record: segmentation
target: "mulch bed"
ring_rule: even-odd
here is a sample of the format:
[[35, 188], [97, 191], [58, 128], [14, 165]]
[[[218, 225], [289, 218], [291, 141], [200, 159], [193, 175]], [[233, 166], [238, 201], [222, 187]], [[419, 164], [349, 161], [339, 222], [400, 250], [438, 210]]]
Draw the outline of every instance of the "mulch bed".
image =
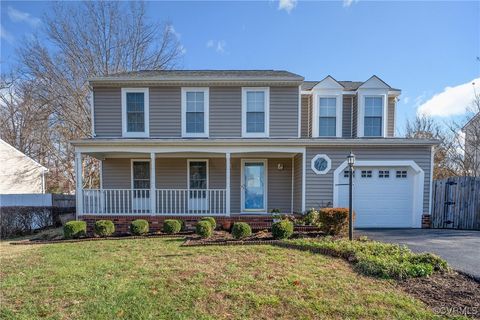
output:
[[[253, 234], [252, 235], [241, 240], [234, 239], [231, 234], [225, 231], [214, 231], [213, 235], [209, 238], [205, 239], [195, 234], [188, 236], [182, 246], [199, 246], [222, 245], [244, 245], [267, 244], [276, 244], [281, 242], [283, 240], [278, 240], [273, 238], [272, 233], [266, 230], [262, 230]], [[310, 238], [323, 237], [324, 233], [317, 231], [295, 231], [291, 238]]]
[[421, 278], [412, 278], [398, 282], [398, 286], [407, 293], [422, 301], [436, 313], [442, 315], [450, 316], [457, 315], [461, 315], [470, 317], [480, 319], [480, 283], [468, 276], [453, 271], [445, 274], [437, 273], [429, 277]]
[[129, 234], [125, 234], [112, 237], [95, 237], [93, 236], [76, 239], [35, 239], [16, 241], [11, 242], [8, 244], [15, 245], [22, 245], [43, 244], [66, 243], [71, 243], [93, 241], [116, 240], [136, 239], [155, 238], [160, 238], [164, 237], [171, 238], [184, 238], [187, 236], [192, 234], [192, 232], [180, 232], [175, 234], [155, 233], [149, 234], [142, 236], [134, 236]]

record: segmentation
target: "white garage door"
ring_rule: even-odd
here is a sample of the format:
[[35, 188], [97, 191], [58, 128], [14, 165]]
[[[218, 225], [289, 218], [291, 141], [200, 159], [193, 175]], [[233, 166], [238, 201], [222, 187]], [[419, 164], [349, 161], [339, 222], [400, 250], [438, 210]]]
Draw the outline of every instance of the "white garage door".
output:
[[[353, 208], [356, 214], [355, 227], [360, 228], [373, 228], [377, 227], [398, 228], [414, 227], [413, 215], [414, 205], [414, 176], [415, 172], [409, 167], [386, 168], [376, 167], [360, 167], [355, 170], [353, 182], [354, 183], [353, 194]], [[348, 207], [348, 175], [348, 170], [340, 173], [338, 190], [339, 194], [339, 207]]]

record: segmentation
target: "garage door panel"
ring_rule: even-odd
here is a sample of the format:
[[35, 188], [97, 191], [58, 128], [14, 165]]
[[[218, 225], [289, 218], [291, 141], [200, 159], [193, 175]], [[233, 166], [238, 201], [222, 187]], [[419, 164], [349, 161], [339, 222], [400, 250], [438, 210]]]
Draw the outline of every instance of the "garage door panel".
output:
[[[412, 227], [413, 199], [413, 171], [407, 168], [383, 168], [370, 167], [366, 168], [356, 168], [354, 180], [353, 199], [353, 206], [356, 216], [355, 227]], [[339, 178], [340, 185], [338, 186], [339, 198], [339, 205], [343, 207], [348, 207], [348, 178], [345, 178], [343, 172]], [[390, 170], [389, 178], [379, 178], [379, 170]], [[407, 178], [396, 178], [396, 170], [407, 171]], [[361, 177], [362, 170], [369, 170], [373, 172], [371, 177]]]

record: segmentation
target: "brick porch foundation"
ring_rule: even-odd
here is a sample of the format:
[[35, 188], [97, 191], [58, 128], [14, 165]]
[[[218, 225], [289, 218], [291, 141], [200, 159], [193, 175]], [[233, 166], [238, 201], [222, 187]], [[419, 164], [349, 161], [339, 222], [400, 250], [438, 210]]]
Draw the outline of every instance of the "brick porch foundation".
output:
[[[163, 221], [167, 219], [176, 219], [185, 221], [187, 228], [193, 228], [195, 224], [201, 217], [197, 216], [151, 216], [147, 215], [143, 216], [127, 216], [109, 215], [105, 216], [99, 215], [84, 215], [78, 216], [78, 220], [84, 220], [87, 224], [87, 232], [92, 234], [95, 221], [100, 220], [111, 220], [115, 225], [116, 233], [125, 233], [129, 231], [130, 224], [133, 220], [140, 219], [144, 219], [148, 221], [151, 232], [161, 231], [163, 225]], [[267, 229], [271, 227], [273, 220], [272, 216], [268, 215], [254, 215], [250, 216], [246, 215], [233, 215], [229, 217], [214, 217], [217, 223], [217, 228], [229, 230], [234, 222], [245, 222], [249, 224], [253, 230]]]

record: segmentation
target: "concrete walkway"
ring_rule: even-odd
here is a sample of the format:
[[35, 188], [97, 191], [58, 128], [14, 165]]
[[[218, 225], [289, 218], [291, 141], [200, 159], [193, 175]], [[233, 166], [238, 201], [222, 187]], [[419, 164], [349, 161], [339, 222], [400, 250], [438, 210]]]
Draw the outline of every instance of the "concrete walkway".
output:
[[356, 231], [356, 235], [365, 235], [371, 239], [392, 243], [405, 244], [414, 252], [429, 252], [437, 254], [446, 260], [455, 269], [466, 273], [480, 280], [480, 231], [448, 230], [450, 229], [360, 229]]

